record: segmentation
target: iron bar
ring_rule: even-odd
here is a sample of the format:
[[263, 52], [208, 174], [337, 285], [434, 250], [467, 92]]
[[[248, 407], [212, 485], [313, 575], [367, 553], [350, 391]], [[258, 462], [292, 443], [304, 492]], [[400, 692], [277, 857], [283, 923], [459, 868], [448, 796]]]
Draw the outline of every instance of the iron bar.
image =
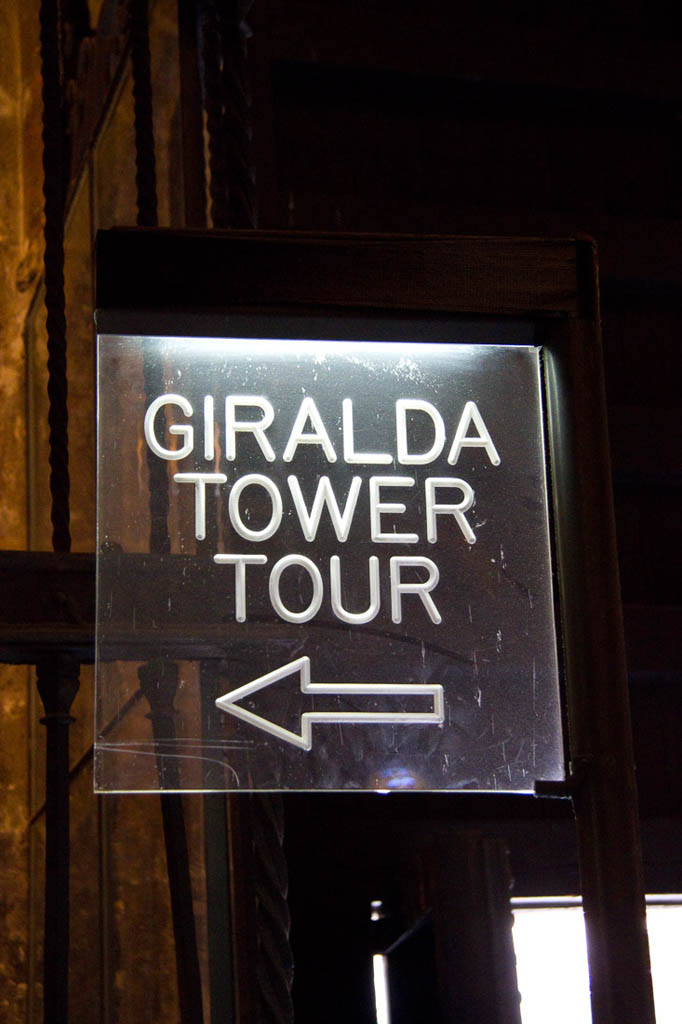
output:
[[[64, 100], [62, 76], [60, 7], [56, 0], [42, 0], [40, 7], [40, 30], [43, 118], [44, 270], [47, 341], [49, 450], [52, 544], [55, 552], [70, 552], [68, 434], [66, 327], [64, 279], [64, 224], [66, 180]], [[43, 1000], [44, 1020], [50, 1024], [61, 1024], [68, 1019], [69, 899], [70, 824], [69, 817], [69, 742], [70, 708], [78, 688], [79, 664], [71, 655], [51, 653], [37, 663], [38, 690], [45, 710], [46, 742], [46, 799], [45, 910], [43, 964], [44, 988]]]
[[46, 713], [40, 722], [46, 726], [45, 869], [45, 925], [43, 959], [44, 965], [44, 1019], [47, 1024], [64, 1024], [68, 1019], [69, 901], [70, 827], [69, 804], [69, 726], [74, 720], [69, 713], [79, 686], [79, 665], [77, 660], [67, 653], [58, 653], [37, 662], [37, 687]]
[[42, 0], [40, 10], [40, 25], [43, 113], [43, 183], [45, 226], [44, 275], [48, 357], [49, 447], [52, 535], [54, 551], [69, 551], [71, 546], [69, 515], [68, 405], [64, 268], [65, 155], [65, 125], [61, 66], [59, 4], [54, 0]]

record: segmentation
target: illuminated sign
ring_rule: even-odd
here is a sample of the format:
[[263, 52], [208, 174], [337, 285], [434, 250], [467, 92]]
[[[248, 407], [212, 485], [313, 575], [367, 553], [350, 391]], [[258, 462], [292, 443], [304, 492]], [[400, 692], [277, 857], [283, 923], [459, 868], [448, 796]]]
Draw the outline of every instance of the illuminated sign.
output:
[[[544, 453], [540, 350], [531, 345], [101, 335], [99, 340], [98, 577], [98, 733], [96, 771], [100, 789], [154, 789], [159, 756], [181, 761], [184, 789], [440, 789], [531, 790], [535, 779], [561, 778], [563, 770]], [[179, 684], [171, 700], [175, 729], [162, 750], [149, 734], [138, 695], [139, 664], [177, 664]]]

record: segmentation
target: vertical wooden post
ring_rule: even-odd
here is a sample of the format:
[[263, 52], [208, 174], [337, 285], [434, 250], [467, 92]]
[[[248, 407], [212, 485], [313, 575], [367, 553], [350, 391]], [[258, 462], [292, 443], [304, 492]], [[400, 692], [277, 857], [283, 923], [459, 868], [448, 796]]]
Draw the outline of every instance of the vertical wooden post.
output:
[[520, 1007], [512, 934], [512, 914], [509, 900], [512, 882], [506, 846], [502, 840], [475, 832], [462, 832], [431, 847], [426, 864], [426, 881], [429, 905], [434, 927], [435, 953], [440, 1014], [443, 1021], [495, 1024], [521, 1024]]
[[573, 793], [588, 944], [593, 1024], [651, 1024], [655, 1021], [647, 938], [638, 817], [617, 564], [602, 359], [595, 312], [595, 321], [566, 320], [553, 334], [546, 358], [549, 426], [557, 532], [557, 552], [566, 657], [566, 686], [569, 746], [572, 765], [580, 782]]
[[[185, 822], [181, 799], [179, 792], [161, 792], [161, 803], [174, 935], [181, 1024], [203, 1024], [202, 993], [197, 947]], [[176, 739], [173, 703], [178, 683], [177, 665], [163, 661], [153, 661], [141, 666], [138, 671], [142, 692], [150, 707], [150, 717], [157, 754], [159, 785], [162, 790], [177, 790], [182, 787], [176, 761], [172, 758], [164, 758], [164, 749]]]

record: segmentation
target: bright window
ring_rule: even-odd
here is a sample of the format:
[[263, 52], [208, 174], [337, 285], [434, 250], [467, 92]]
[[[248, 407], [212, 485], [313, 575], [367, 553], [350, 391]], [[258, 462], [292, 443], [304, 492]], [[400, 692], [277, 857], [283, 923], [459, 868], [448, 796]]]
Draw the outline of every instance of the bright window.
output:
[[[513, 900], [514, 920], [514, 940], [523, 1024], [545, 1024], [549, 1019], [555, 1024], [591, 1024], [586, 946], [582, 909], [579, 898], [560, 899]], [[682, 939], [682, 895], [647, 897], [647, 915], [657, 1024], [679, 1024], [679, 950]]]

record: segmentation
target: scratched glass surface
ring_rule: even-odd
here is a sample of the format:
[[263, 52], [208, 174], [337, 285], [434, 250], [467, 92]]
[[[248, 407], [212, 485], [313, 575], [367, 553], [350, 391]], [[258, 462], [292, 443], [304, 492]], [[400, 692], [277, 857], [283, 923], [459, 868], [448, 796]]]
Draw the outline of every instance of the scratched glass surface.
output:
[[531, 791], [535, 780], [564, 777], [542, 421], [540, 349], [529, 345], [396, 343], [104, 336], [99, 337], [97, 689], [95, 783], [98, 790], [450, 790]]

